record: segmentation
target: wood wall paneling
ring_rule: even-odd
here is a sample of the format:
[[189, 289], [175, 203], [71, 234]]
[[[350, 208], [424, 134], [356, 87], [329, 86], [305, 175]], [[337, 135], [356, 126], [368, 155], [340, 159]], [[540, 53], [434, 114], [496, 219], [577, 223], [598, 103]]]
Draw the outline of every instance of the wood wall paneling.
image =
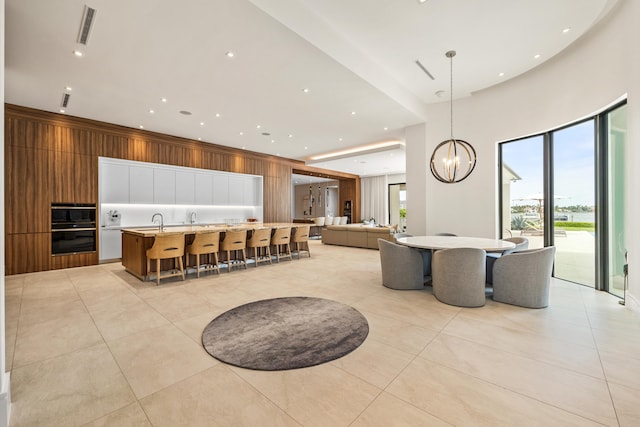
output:
[[45, 233], [28, 233], [10, 234], [6, 235], [5, 243], [6, 247], [5, 252], [5, 269], [7, 275], [22, 273], [27, 273], [47, 270], [51, 269], [51, 237], [49, 232]]
[[47, 151], [15, 146], [5, 145], [5, 232], [9, 234], [46, 232], [50, 232], [50, 204], [51, 184], [49, 164]]

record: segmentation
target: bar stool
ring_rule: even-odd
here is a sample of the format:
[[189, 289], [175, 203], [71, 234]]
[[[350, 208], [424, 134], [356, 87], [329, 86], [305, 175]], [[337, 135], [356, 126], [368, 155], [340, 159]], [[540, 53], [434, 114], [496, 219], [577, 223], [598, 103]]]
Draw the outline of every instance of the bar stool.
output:
[[[254, 248], [254, 261], [257, 269], [258, 263], [267, 262], [272, 263], [271, 256], [270, 248], [271, 228], [261, 227], [253, 230], [252, 235], [247, 241], [247, 248]], [[259, 256], [260, 249], [266, 249], [266, 256]], [[250, 256], [250, 249], [249, 254]]]
[[[291, 243], [295, 245], [295, 254], [296, 252], [299, 260], [302, 252], [306, 252], [310, 258], [310, 252], [308, 242], [309, 238], [310, 226], [306, 225], [307, 226], [299, 226], [294, 229], [293, 234], [291, 238]], [[301, 249], [301, 246], [305, 248], [306, 249]]]
[[[159, 279], [168, 277], [181, 276], [185, 281], [183, 261], [182, 258], [184, 254], [185, 237], [184, 233], [158, 233], [155, 237], [153, 246], [146, 251], [147, 265], [147, 275], [151, 274], [151, 260], [156, 259], [156, 277], [157, 285], [161, 284]], [[161, 260], [174, 258], [174, 268], [164, 275], [161, 275]], [[175, 267], [176, 259], [179, 266], [179, 270]]]
[[288, 258], [292, 259], [291, 251], [290, 247], [291, 227], [280, 227], [275, 229], [275, 231], [271, 238], [271, 245], [275, 247], [275, 254], [279, 263], [280, 258]]
[[220, 236], [220, 231], [212, 230], [204, 230], [196, 232], [193, 242], [186, 247], [187, 261], [187, 266], [189, 265], [190, 255], [195, 255], [196, 259], [196, 271], [198, 279], [201, 269], [201, 255], [205, 255], [207, 263], [202, 266], [202, 271], [208, 271], [215, 270], [219, 275], [218, 256]]
[[[231, 272], [233, 261], [238, 261], [235, 257], [239, 251], [242, 255], [242, 262], [246, 270], [247, 266], [246, 261], [246, 247], [247, 229], [229, 229], [225, 231], [225, 236], [221, 243], [221, 250], [226, 252], [227, 257], [226, 259], [228, 267], [228, 271]], [[231, 259], [231, 251], [234, 251], [234, 260]]]

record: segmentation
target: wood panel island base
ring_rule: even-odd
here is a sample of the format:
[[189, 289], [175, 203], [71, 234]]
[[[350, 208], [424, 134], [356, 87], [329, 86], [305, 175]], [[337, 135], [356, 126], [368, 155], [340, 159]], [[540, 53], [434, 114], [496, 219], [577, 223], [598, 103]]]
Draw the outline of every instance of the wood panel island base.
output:
[[[134, 229], [122, 229], [122, 264], [126, 271], [141, 280], [148, 280], [147, 261], [146, 251], [153, 246], [156, 234], [160, 233], [159, 228], [138, 228]], [[250, 231], [257, 228], [268, 227], [272, 229], [283, 227], [291, 227], [292, 231], [302, 224], [282, 223], [248, 223], [246, 224], [231, 226], [206, 226], [202, 225], [184, 226], [173, 226], [165, 227], [164, 232], [176, 232], [185, 233], [185, 247], [193, 241], [195, 234], [199, 231], [212, 230], [221, 232], [221, 241], [226, 230], [242, 228]], [[174, 263], [172, 259], [161, 260], [161, 270], [165, 270], [174, 268]], [[189, 264], [185, 261], [185, 268]]]

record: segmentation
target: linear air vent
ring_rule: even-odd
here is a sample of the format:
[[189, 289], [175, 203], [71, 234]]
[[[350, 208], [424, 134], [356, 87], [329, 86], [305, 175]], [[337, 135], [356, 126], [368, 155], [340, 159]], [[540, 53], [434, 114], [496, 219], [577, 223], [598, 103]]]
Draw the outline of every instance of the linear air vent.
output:
[[77, 42], [86, 46], [89, 36], [97, 11], [89, 6], [85, 5], [82, 19], [77, 40]]
[[415, 60], [415, 62], [420, 69], [426, 74], [427, 74], [430, 79], [431, 77], [431, 80], [435, 80], [435, 79], [431, 73], [423, 66], [419, 60]]
[[70, 97], [70, 94], [68, 93], [64, 93], [62, 98], [61, 107], [66, 108], [68, 105]]

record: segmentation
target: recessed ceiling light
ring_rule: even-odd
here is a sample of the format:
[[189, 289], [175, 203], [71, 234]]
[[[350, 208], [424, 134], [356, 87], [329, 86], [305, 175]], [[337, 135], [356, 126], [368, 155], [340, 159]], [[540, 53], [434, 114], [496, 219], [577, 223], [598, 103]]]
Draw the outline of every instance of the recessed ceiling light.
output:
[[418, 0], [419, 5], [420, 4], [422, 4], [426, 3], [427, 0]]
[[309, 93], [310, 89], [308, 88], [304, 88], [303, 91], [305, 93]]
[[225, 55], [229, 58], [233, 58], [235, 56], [234, 52], [230, 51], [227, 51]]
[[215, 116], [217, 118], [219, 118], [221, 116], [220, 113], [216, 113]]
[[304, 150], [307, 150], [309, 148], [306, 146], [305, 145]]
[[60, 109], [59, 112], [61, 113], [65, 113], [65, 110], [64, 109]]
[[506, 74], [504, 72], [500, 72], [498, 75], [500, 77], [502, 77]]
[[149, 114], [153, 114], [156, 112], [152, 109], [150, 109], [148, 110]]
[[167, 98], [161, 98], [161, 102], [166, 103], [168, 101]]
[[293, 135], [292, 134], [288, 134], [288, 138], [293, 138]]
[[571, 28], [564, 28], [562, 31], [562, 33], [566, 34], [567, 33], [571, 31]]
[[185, 110], [183, 110], [179, 111], [180, 114], [185, 115], [191, 115], [193, 114], [189, 111]]
[[339, 142], [342, 142], [343, 140], [344, 139], [340, 137], [339, 139], [338, 137]]
[[278, 153], [275, 155], [279, 156], [282, 154]]
[[540, 54], [536, 54], [535, 56], [534, 54], [534, 59], [538, 59], [542, 56]]
[[275, 140], [273, 139], [272, 138], [271, 143], [275, 143]]
[[144, 129], [144, 126], [142, 125], [139, 126], [140, 129]]
[[244, 146], [242, 146], [243, 151], [246, 147]]
[[244, 135], [244, 132], [240, 131], [242, 132], [239, 132], [239, 135], [242, 136]]
[[67, 87], [66, 85], [65, 90], [70, 91], [72, 91], [72, 87], [68, 86]]
[[383, 127], [383, 130], [386, 131], [388, 130], [388, 127], [384, 126], [386, 127]]
[[258, 129], [262, 128], [261, 127], [261, 125], [259, 124], [255, 127]]
[[197, 138], [199, 142], [200, 141], [203, 139], [200, 137]]
[[83, 53], [82, 52], [77, 50], [73, 50], [73, 54], [78, 57], [82, 57], [83, 55]]
[[200, 125], [203, 126], [204, 126], [205, 123], [204, 122], [200, 122]]
[[357, 112], [353, 111], [352, 110], [351, 115], [356, 115], [356, 113]]

